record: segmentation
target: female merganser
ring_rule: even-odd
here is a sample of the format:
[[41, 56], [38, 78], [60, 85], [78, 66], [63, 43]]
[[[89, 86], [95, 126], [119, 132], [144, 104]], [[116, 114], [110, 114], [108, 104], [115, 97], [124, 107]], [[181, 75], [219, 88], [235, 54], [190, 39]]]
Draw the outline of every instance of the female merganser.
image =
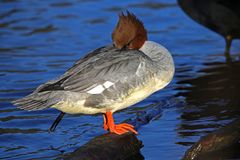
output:
[[194, 20], [213, 31], [223, 36], [225, 40], [226, 44], [225, 51], [226, 54], [229, 54], [232, 40], [235, 39], [240, 39], [240, 1], [238, 0], [178, 0], [178, 2], [180, 6], [187, 15], [188, 15]]
[[34, 110], [41, 110], [47, 108], [56, 108], [62, 112], [51, 128], [55, 128], [57, 124], [65, 113], [74, 114], [93, 114], [102, 113], [104, 118], [104, 129], [120, 135], [126, 132], [131, 131], [137, 134], [132, 125], [124, 123], [116, 125], [113, 118], [112, 114], [117, 111], [128, 107], [144, 99], [153, 93], [163, 88], [172, 80], [174, 73], [174, 63], [169, 51], [159, 44], [151, 41], [147, 41], [147, 33], [142, 22], [136, 18], [134, 14], [127, 12], [127, 14], [120, 14], [118, 23], [112, 34], [113, 44], [94, 50], [78, 61], [58, 79], [50, 81], [41, 85], [31, 94], [21, 99], [14, 101], [13, 103], [23, 109], [31, 111]]

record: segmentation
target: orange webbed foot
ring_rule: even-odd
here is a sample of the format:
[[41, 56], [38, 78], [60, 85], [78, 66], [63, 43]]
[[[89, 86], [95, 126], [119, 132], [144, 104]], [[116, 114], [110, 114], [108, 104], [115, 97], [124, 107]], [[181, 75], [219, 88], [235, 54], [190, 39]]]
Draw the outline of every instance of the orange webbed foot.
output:
[[120, 135], [130, 131], [131, 132], [135, 133], [133, 134], [138, 134], [138, 132], [133, 128], [135, 127], [131, 125], [126, 123], [122, 123], [122, 124], [115, 125], [115, 127], [111, 130], [110, 128], [110, 132], [116, 133], [116, 134]]
[[125, 123], [115, 125], [113, 117], [111, 112], [105, 112], [107, 113], [103, 115], [104, 119], [104, 123], [103, 127], [105, 130], [109, 130], [111, 132], [119, 135], [123, 134], [127, 132], [134, 132], [132, 133], [137, 134], [139, 133], [135, 130], [133, 125]]

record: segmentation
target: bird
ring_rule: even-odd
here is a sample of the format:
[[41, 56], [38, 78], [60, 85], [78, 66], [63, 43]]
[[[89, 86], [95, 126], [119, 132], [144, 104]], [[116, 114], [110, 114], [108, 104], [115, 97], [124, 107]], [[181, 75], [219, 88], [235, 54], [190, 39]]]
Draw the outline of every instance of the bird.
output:
[[240, 1], [238, 0], [178, 0], [178, 3], [184, 12], [194, 20], [200, 24], [219, 34], [224, 37], [225, 41], [225, 54], [229, 54], [231, 46], [232, 40], [236, 39], [240, 39]]
[[61, 112], [49, 130], [53, 131], [65, 113], [70, 114], [85, 114], [90, 115], [99, 114], [103, 115], [103, 129], [119, 135], [129, 132], [138, 133], [133, 125], [125, 123], [115, 124], [113, 113], [126, 108], [141, 101], [155, 92], [162, 89], [170, 83], [174, 75], [175, 68], [173, 59], [169, 51], [161, 45], [153, 41], [148, 41], [147, 37], [147, 32], [142, 22], [132, 13], [128, 11], [119, 13], [119, 19], [115, 28], [112, 33], [112, 43], [90, 52], [84, 57], [76, 61], [74, 65], [58, 78], [47, 82], [37, 87], [35, 91], [29, 95], [13, 102], [18, 108], [30, 111], [40, 110], [50, 108], [55, 108]]

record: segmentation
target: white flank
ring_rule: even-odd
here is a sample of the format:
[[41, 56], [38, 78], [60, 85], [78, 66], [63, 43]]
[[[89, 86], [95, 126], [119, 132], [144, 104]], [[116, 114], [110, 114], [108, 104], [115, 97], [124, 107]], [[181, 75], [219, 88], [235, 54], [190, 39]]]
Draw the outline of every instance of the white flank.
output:
[[88, 91], [87, 93], [92, 94], [100, 94], [101, 93], [106, 89], [112, 86], [114, 83], [110, 82], [111, 81], [106, 81], [103, 85], [99, 85]]

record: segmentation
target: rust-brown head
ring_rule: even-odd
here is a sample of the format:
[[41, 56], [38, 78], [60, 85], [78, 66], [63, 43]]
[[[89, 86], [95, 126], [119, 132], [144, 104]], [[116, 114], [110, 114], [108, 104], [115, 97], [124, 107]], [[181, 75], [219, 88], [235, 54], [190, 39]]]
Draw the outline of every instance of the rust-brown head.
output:
[[119, 16], [119, 20], [112, 34], [112, 40], [116, 48], [120, 49], [124, 48], [131, 49], [140, 49], [144, 43], [147, 39], [147, 32], [143, 24], [134, 14], [127, 11], [127, 14], [121, 13]]

